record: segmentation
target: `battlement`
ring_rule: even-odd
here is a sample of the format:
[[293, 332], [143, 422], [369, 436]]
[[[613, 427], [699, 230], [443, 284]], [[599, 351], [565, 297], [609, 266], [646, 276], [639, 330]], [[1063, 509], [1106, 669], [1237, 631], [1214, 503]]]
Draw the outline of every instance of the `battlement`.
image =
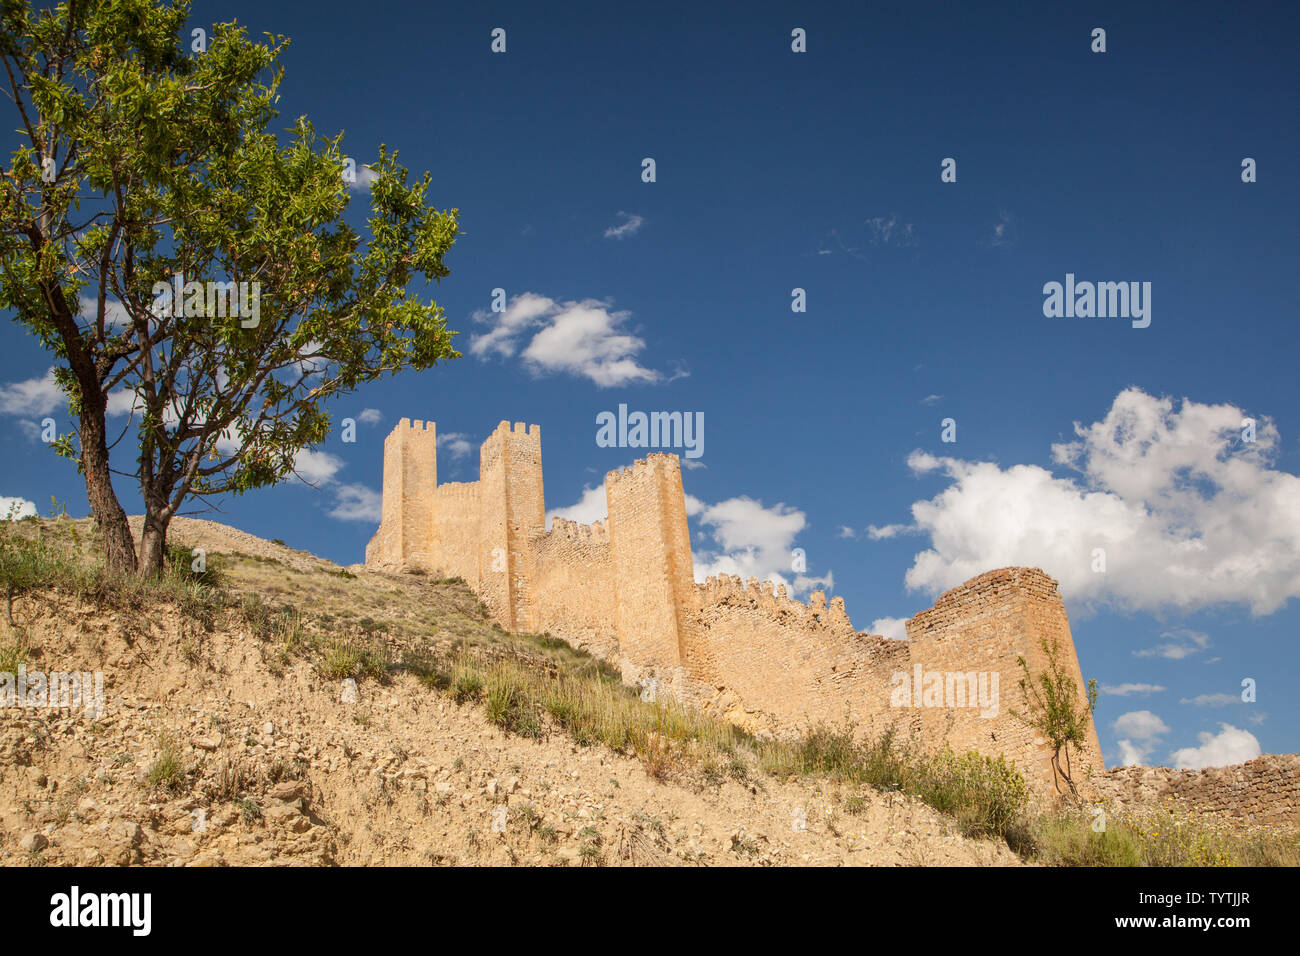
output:
[[636, 460], [632, 466], [607, 472], [606, 485], [622, 486], [626, 483], [634, 483], [647, 480], [653, 477], [670, 477], [675, 476], [680, 480], [680, 460], [676, 454], [659, 452], [649, 454], [643, 459]]
[[752, 607], [762, 608], [775, 614], [787, 614], [805, 620], [846, 626], [850, 624], [843, 598], [833, 597], [828, 607], [824, 591], [813, 591], [807, 604], [788, 598], [785, 585], [766, 580], [762, 581], [752, 577], [742, 581], [741, 576], [723, 574], [708, 577], [703, 584], [696, 584], [702, 604], [747, 604]]
[[573, 540], [584, 542], [608, 544], [609, 538], [603, 522], [597, 521], [590, 525], [586, 525], [567, 519], [557, 517], [552, 520], [552, 526], [548, 534], [556, 535]]
[[404, 430], [423, 431], [435, 429], [435, 422], [425, 422], [422, 420], [412, 420], [408, 418], [401, 418], [393, 432], [404, 431]]
[[[505, 630], [555, 634], [619, 666], [626, 682], [697, 705], [755, 733], [794, 734], [817, 722], [853, 719], [865, 734], [895, 729], [915, 736], [922, 745], [973, 749], [1016, 759], [1034, 786], [1047, 791], [1055, 781], [1044, 743], [1008, 717], [1019, 680], [1018, 656], [1042, 667], [1041, 638], [1049, 637], [1063, 647], [1082, 694], [1082, 682], [1057, 582], [1037, 568], [1004, 568], [986, 572], [943, 594], [935, 604], [908, 620], [906, 642], [854, 631], [842, 598], [814, 589], [805, 603], [790, 597], [784, 584], [723, 574], [695, 582], [680, 461], [674, 453], [657, 452], [604, 476], [608, 518], [590, 525], [556, 517], [546, 529], [539, 426], [501, 421], [480, 445], [479, 481], [436, 484], [436, 423], [403, 418], [385, 439], [382, 523], [366, 550], [367, 564], [389, 568], [420, 567], [465, 579]], [[1005, 698], [998, 715], [921, 704], [897, 707], [891, 693], [899, 673], [997, 674]], [[1099, 770], [1103, 765], [1094, 732], [1079, 762]]]

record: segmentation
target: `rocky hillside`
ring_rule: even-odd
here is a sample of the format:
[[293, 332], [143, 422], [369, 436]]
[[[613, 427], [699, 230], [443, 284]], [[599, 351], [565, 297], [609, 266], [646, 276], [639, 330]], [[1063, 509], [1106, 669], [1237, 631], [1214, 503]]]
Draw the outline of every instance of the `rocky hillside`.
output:
[[[701, 865], [1011, 865], [1020, 862], [1003, 840], [964, 838], [954, 820], [908, 797], [773, 769], [743, 740], [664, 705], [638, 701], [587, 656], [552, 638], [508, 636], [490, 624], [477, 598], [458, 582], [346, 568], [212, 522], [177, 519], [172, 534], [179, 562], [165, 585], [135, 589], [97, 583], [88, 566], [94, 543], [86, 522], [22, 522], [43, 544], [19, 563], [10, 620], [0, 620], [0, 671], [103, 672], [104, 714], [96, 717], [84, 707], [0, 707], [0, 860], [1, 864], [294, 865], [372, 864]], [[531, 705], [520, 681], [530, 681], [545, 706]]]

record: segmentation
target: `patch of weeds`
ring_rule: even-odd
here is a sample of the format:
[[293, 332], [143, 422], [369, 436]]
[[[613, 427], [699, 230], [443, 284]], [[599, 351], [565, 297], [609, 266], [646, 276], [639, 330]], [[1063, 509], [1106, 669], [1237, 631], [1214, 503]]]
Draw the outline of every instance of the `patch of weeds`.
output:
[[586, 826], [578, 834], [580, 842], [579, 855], [583, 865], [599, 865], [602, 861], [601, 852], [602, 838], [596, 827]]
[[172, 735], [165, 733], [160, 736], [158, 744], [159, 750], [158, 756], [148, 770], [146, 779], [149, 786], [158, 788], [168, 792], [177, 792], [185, 782], [186, 770], [182, 763], [180, 747]]
[[251, 798], [246, 797], [238, 801], [236, 805], [245, 824], [252, 824], [263, 819], [263, 811], [259, 804]]

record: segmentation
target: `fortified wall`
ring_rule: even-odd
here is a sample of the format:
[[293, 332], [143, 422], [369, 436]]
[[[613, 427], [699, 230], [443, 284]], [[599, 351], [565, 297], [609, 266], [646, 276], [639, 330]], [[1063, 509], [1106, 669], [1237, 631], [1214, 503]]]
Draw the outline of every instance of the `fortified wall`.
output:
[[[403, 419], [385, 441], [381, 526], [366, 548], [366, 564], [388, 569], [419, 569], [463, 577], [506, 631], [553, 634], [618, 665], [626, 683], [688, 702], [759, 734], [790, 735], [819, 722], [851, 721], [868, 735], [893, 729], [927, 747], [950, 746], [1013, 759], [1040, 793], [1056, 792], [1046, 743], [1010, 715], [1023, 707], [1017, 658], [1023, 655], [1035, 675], [1046, 666], [1040, 639], [1056, 640], [1082, 698], [1083, 682], [1058, 584], [1039, 569], [1003, 568], [968, 581], [907, 622], [907, 641], [854, 631], [842, 601], [815, 590], [807, 604], [789, 598], [784, 587], [726, 576], [695, 581], [679, 458], [656, 453], [604, 478], [609, 517], [588, 527], [558, 518], [546, 529], [539, 427], [502, 422], [481, 446], [478, 482], [437, 484], [435, 424]], [[1075, 780], [1105, 769], [1094, 729], [1087, 745], [1072, 757]]]
[[1160, 806], [1173, 805], [1250, 824], [1300, 827], [1300, 754], [1267, 754], [1241, 764], [1192, 770], [1176, 770], [1165, 767], [1129, 766], [1115, 768], [1089, 782], [1097, 797], [1121, 808], [1137, 810]]

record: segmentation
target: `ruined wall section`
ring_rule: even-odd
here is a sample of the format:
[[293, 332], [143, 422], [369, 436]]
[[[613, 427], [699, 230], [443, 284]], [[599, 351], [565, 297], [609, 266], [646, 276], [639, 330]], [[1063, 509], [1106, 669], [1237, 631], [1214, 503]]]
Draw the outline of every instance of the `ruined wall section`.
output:
[[[955, 750], [974, 749], [987, 754], [1001, 754], [1016, 762], [1026, 777], [1050, 787], [1054, 783], [1047, 740], [1012, 716], [1012, 710], [1026, 711], [1026, 702], [1018, 686], [1022, 673], [1016, 658], [1024, 656], [1033, 676], [1045, 673], [1048, 662], [1038, 643], [1043, 636], [1058, 641], [1062, 658], [1076, 684], [1080, 706], [1086, 705], [1085, 689], [1058, 584], [1038, 568], [1006, 568], [988, 572], [945, 593], [931, 609], [919, 613], [906, 623], [914, 673], [918, 664], [922, 674], [941, 674], [944, 678], [944, 706], [920, 706], [919, 713], [922, 739], [948, 742]], [[998, 675], [999, 699], [996, 716], [984, 717], [975, 706], [948, 707], [947, 686], [950, 674]], [[1082, 752], [1071, 753], [1071, 770], [1076, 782], [1084, 778], [1090, 767], [1104, 767], [1099, 744], [1090, 720], [1089, 742]], [[957, 680], [955, 691], [965, 683]]]
[[653, 679], [666, 689], [682, 683], [683, 644], [689, 644], [696, 593], [678, 456], [658, 453], [636, 462], [630, 469], [608, 472], [605, 482], [612, 571], [616, 583], [615, 614], [623, 678], [629, 684], [641, 684]]
[[1300, 754], [1264, 755], [1246, 763], [1231, 766], [1193, 770], [1175, 770], [1164, 767], [1124, 766], [1094, 776], [1089, 782], [1090, 794], [1122, 810], [1140, 811], [1174, 804], [1203, 814], [1219, 816], [1262, 825], [1300, 826]]
[[535, 630], [564, 638], [572, 644], [612, 663], [619, 662], [618, 637], [612, 607], [616, 587], [611, 562], [609, 536], [602, 521], [590, 526], [556, 517], [550, 530], [533, 537], [535, 564], [534, 596]]
[[366, 561], [370, 563], [430, 570], [435, 562], [432, 545], [435, 516], [435, 504], [432, 493], [437, 484], [435, 423], [403, 418], [385, 439], [380, 527], [367, 546]]
[[877, 735], [892, 727], [907, 736], [915, 719], [910, 711], [890, 708], [889, 690], [891, 673], [908, 668], [908, 643], [854, 631], [841, 598], [834, 598], [828, 607], [823, 591], [814, 591], [809, 605], [788, 598], [784, 587], [722, 574], [700, 585], [694, 642], [687, 655], [687, 667], [696, 684], [695, 702], [754, 733], [791, 737], [820, 723], [842, 727], [847, 720], [861, 733]]

